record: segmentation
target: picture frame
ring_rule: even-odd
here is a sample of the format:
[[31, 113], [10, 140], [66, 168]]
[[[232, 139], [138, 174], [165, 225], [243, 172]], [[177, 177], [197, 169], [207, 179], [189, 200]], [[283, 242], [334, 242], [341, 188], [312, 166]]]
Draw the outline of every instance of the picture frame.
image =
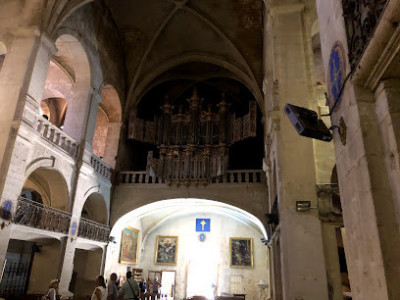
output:
[[120, 255], [119, 262], [125, 264], [137, 264], [138, 258], [139, 245], [140, 231], [137, 229], [127, 226], [122, 230], [121, 237], [121, 242]]
[[229, 246], [230, 253], [230, 268], [254, 268], [253, 247], [253, 240], [252, 238], [230, 237], [230, 248]]
[[176, 265], [177, 258], [178, 242], [178, 236], [162, 236], [160, 235], [156, 237], [155, 256], [155, 264], [168, 265]]

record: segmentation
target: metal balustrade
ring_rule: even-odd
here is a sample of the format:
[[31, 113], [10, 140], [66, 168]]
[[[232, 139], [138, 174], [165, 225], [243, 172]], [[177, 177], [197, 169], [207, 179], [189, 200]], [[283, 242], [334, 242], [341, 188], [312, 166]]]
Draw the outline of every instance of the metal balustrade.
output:
[[[71, 218], [71, 214], [67, 212], [43, 205], [43, 204], [21, 197], [19, 197], [15, 214], [12, 221], [16, 224], [27, 226], [39, 229], [66, 234], [68, 234]], [[82, 218], [80, 219], [78, 236], [93, 240], [104, 242], [109, 242], [110, 229], [107, 225], [98, 223], [87, 219]]]
[[104, 162], [94, 155], [92, 155], [91, 160], [91, 165], [95, 171], [97, 173], [103, 177], [109, 180], [111, 180], [112, 171], [110, 166], [109, 166]]
[[107, 225], [95, 222], [95, 221], [90, 220], [81, 218], [79, 226], [78, 235], [78, 236], [92, 240], [94, 240], [102, 242], [108, 242], [109, 240], [110, 233], [110, 229]]
[[[210, 184], [232, 184], [255, 183], [265, 183], [265, 173], [261, 170], [228, 170], [225, 174], [212, 178]], [[120, 184], [164, 184], [167, 182], [161, 178], [149, 176], [145, 171], [124, 171], [120, 173]]]
[[68, 233], [71, 218], [71, 214], [67, 212], [43, 205], [42, 204], [19, 196], [15, 215], [12, 221], [17, 224], [36, 228], [54, 232], [58, 232], [66, 234]]
[[71, 156], [75, 158], [78, 154], [79, 146], [77, 142], [72, 138], [70, 137], [59, 128], [43, 118], [38, 118], [36, 126], [36, 131], [45, 139], [65, 151]]

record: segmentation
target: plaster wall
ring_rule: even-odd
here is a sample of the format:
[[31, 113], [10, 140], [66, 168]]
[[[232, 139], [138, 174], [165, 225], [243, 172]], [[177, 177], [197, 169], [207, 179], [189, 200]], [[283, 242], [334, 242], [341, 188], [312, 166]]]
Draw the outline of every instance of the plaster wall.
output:
[[[147, 279], [148, 271], [160, 271], [165, 270], [176, 271], [176, 294], [175, 299], [181, 299], [185, 297], [188, 284], [187, 279], [191, 275], [186, 273], [195, 265], [207, 266], [207, 270], [196, 270], [204, 273], [197, 277], [197, 283], [204, 281], [216, 274], [214, 284], [218, 284], [218, 295], [222, 292], [230, 292], [230, 275], [237, 275], [241, 277], [241, 292], [247, 294], [246, 299], [252, 300], [259, 299], [256, 284], [261, 279], [269, 284], [268, 248], [260, 241], [261, 233], [243, 222], [226, 215], [209, 213], [205, 214], [200, 212], [196, 214], [167, 219], [159, 223], [147, 234], [141, 237], [138, 264], [129, 267], [143, 269], [143, 274]], [[230, 268], [229, 242], [230, 237], [253, 238], [254, 268]], [[155, 259], [156, 236], [165, 235], [178, 236], [177, 265], [158, 265], [154, 263]], [[107, 258], [106, 273], [107, 277], [113, 272], [124, 276], [127, 266], [118, 262], [121, 235], [116, 234], [116, 244], [109, 247]], [[211, 232], [206, 234], [207, 238], [202, 244], [198, 237], [199, 233], [195, 231], [196, 218], [211, 218]], [[130, 226], [140, 229], [140, 221], [134, 221]]]

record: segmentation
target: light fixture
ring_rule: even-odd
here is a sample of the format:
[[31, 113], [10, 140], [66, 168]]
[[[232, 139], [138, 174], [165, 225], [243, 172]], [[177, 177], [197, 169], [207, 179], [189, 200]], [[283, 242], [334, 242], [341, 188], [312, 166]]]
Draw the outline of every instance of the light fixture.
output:
[[310, 211], [311, 207], [311, 201], [296, 201], [296, 211], [301, 212], [306, 212]]
[[330, 131], [321, 119], [318, 113], [303, 107], [296, 106], [291, 104], [285, 104], [284, 110], [286, 114], [298, 133], [300, 135], [324, 141], [328, 142], [332, 140], [332, 136]]

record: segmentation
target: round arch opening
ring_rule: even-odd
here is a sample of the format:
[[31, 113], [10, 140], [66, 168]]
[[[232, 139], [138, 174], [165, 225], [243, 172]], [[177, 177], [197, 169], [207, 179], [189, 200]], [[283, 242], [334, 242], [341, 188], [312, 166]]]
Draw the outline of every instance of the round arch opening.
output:
[[[164, 276], [169, 279], [171, 274], [175, 274], [175, 278], [185, 278], [176, 287], [174, 293], [176, 298], [183, 298], [196, 295], [210, 297], [226, 292], [244, 293], [242, 288], [246, 288], [247, 295], [257, 297], [255, 285], [261, 279], [269, 283], [269, 272], [267, 264], [268, 256], [268, 249], [260, 240], [268, 238], [264, 227], [259, 219], [243, 210], [236, 207], [215, 201], [190, 198], [180, 198], [155, 202], [144, 206], [130, 212], [122, 217], [114, 224], [111, 234], [114, 244], [110, 243], [107, 254], [105, 273], [107, 277], [112, 271], [122, 276], [126, 271], [126, 264], [134, 264], [133, 271], [145, 278], [152, 280], [157, 273], [162, 282]], [[233, 269], [237, 275], [248, 278], [253, 277], [249, 282], [241, 282], [236, 285], [230, 285], [237, 277], [231, 277]], [[165, 288], [160, 291], [169, 295], [170, 291], [168, 284], [164, 281]], [[202, 221], [209, 222], [210, 228], [201, 228]], [[243, 243], [242, 253], [234, 246], [238, 243]], [[248, 266], [243, 258], [243, 262], [241, 255], [249, 257]], [[195, 229], [197, 223], [201, 224], [199, 230]]]
[[81, 212], [81, 216], [82, 218], [94, 221], [98, 223], [107, 224], [108, 219], [108, 215], [106, 203], [104, 197], [99, 193], [91, 193], [87, 198], [84, 204]]
[[23, 189], [21, 192], [21, 196], [44, 205], [61, 210], [67, 211], [69, 207], [69, 195], [68, 186], [64, 177], [58, 170], [52, 168], [42, 167], [35, 170], [29, 175], [24, 184]]

